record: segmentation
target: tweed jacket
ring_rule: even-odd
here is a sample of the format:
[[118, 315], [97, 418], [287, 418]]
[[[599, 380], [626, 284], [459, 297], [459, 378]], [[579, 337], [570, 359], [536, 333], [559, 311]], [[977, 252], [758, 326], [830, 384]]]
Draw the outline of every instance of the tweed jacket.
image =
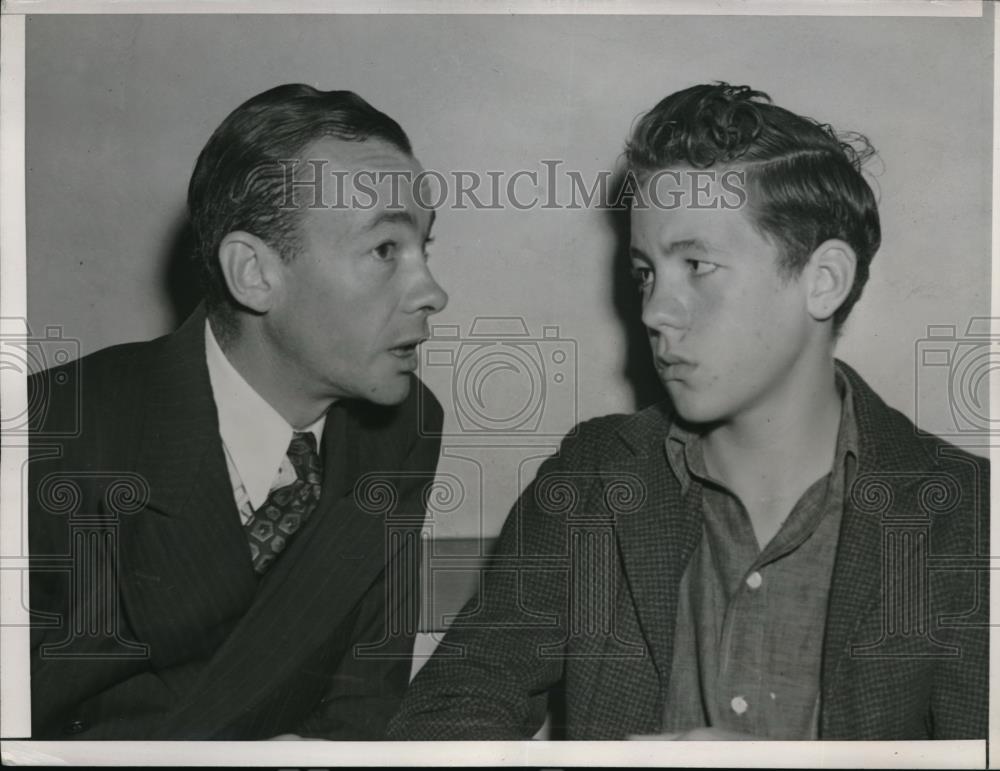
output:
[[[617, 739], [660, 731], [671, 663], [679, 582], [703, 529], [696, 485], [689, 488], [686, 500], [666, 463], [664, 441], [671, 417], [663, 404], [629, 416], [609, 416], [585, 422], [544, 465], [510, 512], [480, 586], [425, 667], [418, 673], [388, 731], [391, 739], [524, 739], [536, 734], [556, 693], [554, 734], [572, 739]], [[860, 452], [854, 483], [847, 495], [828, 603], [821, 674], [820, 739], [879, 739], [986, 738], [987, 711], [988, 574], [988, 463], [934, 437], [919, 434], [911, 422], [883, 402], [852, 369], [838, 362], [853, 386]]]
[[345, 739], [379, 739], [407, 684], [417, 611], [418, 564], [400, 549], [417, 537], [423, 515], [422, 489], [435, 472], [440, 440], [420, 436], [418, 419], [440, 428], [441, 406], [416, 379], [406, 402], [391, 408], [346, 400], [333, 404], [323, 434], [325, 469], [322, 494], [316, 509], [268, 572], [259, 579], [252, 569], [248, 542], [236, 508], [205, 359], [204, 312], [199, 309], [177, 332], [154, 341], [113, 347], [33, 377], [28, 389], [42, 400], [31, 441], [29, 520], [33, 738], [127, 739], [266, 738], [282, 733]]

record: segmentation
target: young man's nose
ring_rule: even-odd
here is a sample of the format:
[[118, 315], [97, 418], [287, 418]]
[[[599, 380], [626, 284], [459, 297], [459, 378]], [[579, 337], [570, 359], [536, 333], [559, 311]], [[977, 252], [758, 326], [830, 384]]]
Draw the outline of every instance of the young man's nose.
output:
[[670, 329], [678, 330], [686, 327], [688, 314], [682, 299], [668, 286], [661, 285], [655, 289], [653, 293], [645, 303], [642, 312], [642, 323], [652, 332], [658, 332]]

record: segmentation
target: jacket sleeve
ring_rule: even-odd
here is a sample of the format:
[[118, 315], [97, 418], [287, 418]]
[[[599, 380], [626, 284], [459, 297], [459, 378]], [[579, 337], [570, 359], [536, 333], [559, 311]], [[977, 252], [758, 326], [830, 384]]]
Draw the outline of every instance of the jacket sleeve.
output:
[[[594, 477], [585, 471], [596, 466], [593, 452], [588, 452], [588, 424], [582, 424], [576, 437], [565, 439], [558, 453], [544, 462], [532, 483], [526, 488], [507, 517], [491, 558], [481, 575], [478, 594], [470, 599], [427, 664], [417, 675], [388, 731], [388, 738], [431, 740], [456, 739], [506, 740], [531, 738], [544, 723], [548, 691], [561, 680], [567, 628], [568, 594], [566, 503], [585, 501]], [[546, 486], [546, 479], [564, 479], [572, 488]]]
[[[350, 645], [330, 678], [328, 688], [316, 708], [303, 722], [296, 733], [304, 737], [337, 740], [379, 740], [384, 738], [387, 723], [397, 710], [409, 679], [415, 630], [419, 612], [418, 579], [396, 582], [388, 581], [384, 570], [361, 602]], [[406, 561], [401, 554], [396, 567]], [[398, 620], [399, 624], [386, 623], [388, 619]], [[393, 567], [389, 572], [402, 577]], [[397, 631], [389, 633], [394, 625]]]
[[[938, 665], [931, 693], [930, 713], [931, 733], [933, 739], [985, 739], [988, 733], [989, 697], [989, 570], [984, 568], [969, 570], [939, 571], [935, 595], [945, 599], [946, 617], [938, 613], [940, 619], [952, 627], [949, 642], [958, 646], [958, 656], [943, 661]], [[962, 528], [965, 532], [963, 552], [978, 562], [987, 561], [989, 552], [989, 465], [980, 459], [977, 463], [978, 481], [974, 520], [969, 518]]]

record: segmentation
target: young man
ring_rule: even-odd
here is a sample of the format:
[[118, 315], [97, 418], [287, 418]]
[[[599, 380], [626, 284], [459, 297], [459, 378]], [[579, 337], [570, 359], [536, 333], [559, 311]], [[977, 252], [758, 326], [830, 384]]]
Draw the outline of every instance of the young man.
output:
[[[545, 463], [506, 521], [481, 589], [414, 682], [389, 730], [390, 738], [528, 738], [543, 724], [547, 694], [560, 684], [568, 739], [613, 739], [658, 733], [674, 738], [866, 739], [985, 738], [987, 709], [987, 571], [975, 569], [988, 544], [988, 468], [985, 462], [925, 434], [880, 399], [858, 374], [833, 356], [838, 331], [861, 293], [881, 237], [875, 198], [860, 174], [860, 158], [828, 128], [771, 104], [762, 92], [722, 84], [696, 86], [666, 97], [637, 124], [626, 151], [636, 194], [631, 204], [631, 258], [654, 360], [670, 401], [635, 414], [590, 420]], [[929, 556], [948, 556], [953, 568], [928, 571]]]
[[[206, 300], [176, 332], [154, 341], [112, 347], [32, 378], [28, 388], [45, 402], [32, 436], [29, 536], [34, 567], [31, 586], [33, 738], [147, 739], [186, 738], [253, 739], [286, 734], [349, 739], [380, 738], [407, 684], [418, 603], [412, 555], [399, 552], [423, 516], [422, 490], [434, 477], [440, 442], [418, 435], [418, 406], [427, 425], [440, 426], [441, 407], [415, 377], [416, 347], [428, 335], [427, 318], [445, 307], [447, 296], [428, 271], [426, 247], [434, 213], [416, 203], [410, 186], [398, 182], [420, 172], [401, 126], [353, 93], [286, 84], [251, 98], [226, 118], [203, 149], [190, 182], [188, 201]], [[395, 508], [382, 510], [371, 494], [371, 481], [394, 486]], [[330, 189], [336, 174], [346, 194], [338, 200]], [[368, 195], [348, 198], [355, 178]]]

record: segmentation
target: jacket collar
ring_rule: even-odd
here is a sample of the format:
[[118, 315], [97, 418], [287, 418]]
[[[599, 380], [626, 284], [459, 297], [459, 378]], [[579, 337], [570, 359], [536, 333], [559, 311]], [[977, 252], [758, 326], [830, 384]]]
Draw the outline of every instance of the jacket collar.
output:
[[[672, 655], [672, 643], [680, 579], [701, 536], [702, 516], [697, 500], [684, 493], [668, 469], [664, 443], [672, 421], [672, 409], [666, 400], [633, 415], [618, 426], [617, 433], [622, 449], [606, 461], [606, 477], [613, 480], [614, 472], [634, 474], [644, 481], [646, 495], [643, 504], [634, 511], [617, 513], [616, 520], [627, 581], [635, 599], [636, 610], [660, 678], [661, 696], [665, 691]], [[828, 607], [828, 618], [824, 650], [824, 682], [828, 684], [842, 657], [849, 652], [848, 642], [864, 614], [881, 597], [881, 517], [860, 510], [855, 501], [878, 476], [928, 468], [934, 461], [918, 437], [913, 423], [886, 405], [853, 368], [838, 360], [837, 367], [850, 382], [854, 405], [858, 444], [858, 462], [853, 489], [847, 492]], [[893, 507], [910, 505], [905, 494], [894, 499]]]
[[[140, 640], [152, 646], [154, 659], [171, 661], [191, 647], [207, 655], [223, 649], [239, 658], [241, 646], [264, 645], [275, 629], [301, 630], [308, 626], [310, 638], [323, 639], [349, 612], [386, 563], [385, 524], [381, 518], [358, 508], [351, 493], [354, 481], [366, 471], [397, 467], [400, 438], [389, 411], [347, 402], [336, 402], [324, 427], [325, 471], [323, 490], [318, 506], [283, 555], [261, 580], [253, 572], [246, 535], [240, 521], [225, 460], [205, 356], [204, 309], [199, 307], [175, 333], [149, 343], [142, 360], [141, 415], [135, 470], [149, 482], [150, 498], [146, 509], [123, 522], [122, 593]], [[221, 661], [207, 670], [205, 676], [225, 681], [236, 676]], [[205, 631], [197, 640], [191, 639], [192, 627]], [[300, 599], [289, 604], [289, 595]]]
[[[329, 412], [323, 435], [325, 466], [323, 493], [315, 511], [274, 566], [259, 580], [253, 572], [246, 537], [239, 518], [226, 465], [205, 355], [204, 308], [198, 308], [175, 333], [150, 343], [144, 363], [142, 422], [135, 469], [149, 481], [149, 506], [125, 524], [122, 558], [124, 599], [140, 639], [152, 646], [154, 659], [194, 648], [208, 659], [198, 681], [162, 725], [163, 736], [207, 735], [206, 726], [234, 724], [248, 705], [279, 691], [311, 657], [324, 655], [331, 638], [381, 572], [402, 538], [389, 534], [385, 517], [360, 506], [354, 494], [355, 481], [400, 467], [401, 448], [412, 439], [396, 411], [347, 400], [337, 402]], [[274, 664], [275, 635], [279, 636], [288, 654]], [[197, 641], [189, 639], [194, 628], [204, 631]]]
[[[176, 332], [153, 342], [146, 368], [143, 392], [145, 403], [141, 439], [137, 457], [137, 469], [150, 483], [153, 507], [167, 515], [181, 515], [189, 511], [188, 505], [194, 488], [191, 481], [204, 472], [223, 479], [227, 473], [219, 439], [218, 420], [206, 363], [204, 334], [205, 310], [200, 305]], [[235, 502], [229, 505], [235, 510]]]
[[938, 463], [920, 439], [913, 423], [885, 403], [851, 367], [838, 361], [839, 366], [851, 381], [854, 392], [859, 441], [858, 468], [851, 488], [847, 493], [829, 594], [821, 682], [821, 720], [826, 724], [839, 682], [838, 671], [855, 653], [853, 649], [878, 640], [860, 639], [862, 624], [883, 598], [883, 531], [885, 521], [920, 511], [916, 492], [920, 482]]
[[[913, 468], [915, 459], [923, 464], [935, 462], [922, 443], [914, 425], [900, 413], [888, 406], [853, 368], [839, 359], [834, 362], [838, 369], [850, 382], [858, 428], [859, 448], [859, 469], [898, 470]], [[662, 443], [673, 421], [674, 412], [668, 400], [664, 400], [631, 416], [620, 424], [616, 431], [623, 446], [635, 456], [655, 455], [659, 457]]]
[[[205, 338], [205, 308], [200, 305], [177, 331], [153, 342], [154, 349], [148, 359], [144, 385], [145, 403], [140, 445], [137, 457], [137, 471], [146, 477], [152, 492], [151, 506], [166, 516], [200, 517], [206, 501], [192, 501], [193, 479], [206, 478], [220, 493], [211, 500], [221, 515], [239, 522], [220, 438], [219, 421], [207, 365]], [[343, 477], [343, 457], [334, 458], [335, 453], [328, 453], [325, 462], [328, 478]], [[334, 426], [327, 420], [323, 433], [323, 444], [336, 447]], [[361, 450], [377, 449], [361, 438]], [[354, 430], [355, 440], [360, 439], [360, 431]], [[330, 488], [339, 488], [335, 480]]]
[[701, 534], [701, 513], [693, 494], [694, 486], [685, 495], [668, 470], [664, 443], [672, 418], [672, 411], [668, 402], [660, 402], [628, 418], [617, 428], [617, 436], [623, 449], [608, 457], [602, 470], [605, 488], [602, 494], [605, 501], [614, 500], [609, 488], [621, 474], [639, 480], [642, 488], [638, 506], [613, 511], [626, 580], [633, 596], [640, 626], [659, 678], [660, 698], [665, 693], [673, 652], [673, 632], [678, 600], [677, 586]]

